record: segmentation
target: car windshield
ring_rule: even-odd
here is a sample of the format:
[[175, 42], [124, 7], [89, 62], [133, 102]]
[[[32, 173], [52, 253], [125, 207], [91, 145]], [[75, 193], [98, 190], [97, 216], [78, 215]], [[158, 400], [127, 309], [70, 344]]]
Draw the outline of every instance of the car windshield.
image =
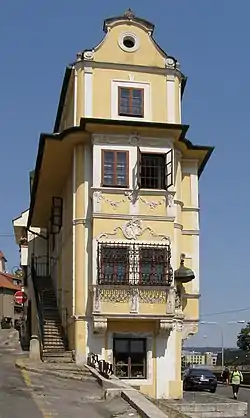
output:
[[214, 377], [214, 375], [210, 370], [206, 369], [190, 369], [190, 374], [193, 375], [199, 376], [204, 375], [208, 377]]

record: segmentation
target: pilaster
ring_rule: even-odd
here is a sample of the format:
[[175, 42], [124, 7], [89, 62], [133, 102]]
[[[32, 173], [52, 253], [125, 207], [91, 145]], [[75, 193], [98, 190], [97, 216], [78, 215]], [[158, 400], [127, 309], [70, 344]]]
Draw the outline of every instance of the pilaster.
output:
[[75, 293], [75, 353], [76, 363], [80, 365], [86, 363], [87, 328], [87, 323], [84, 318], [86, 314], [86, 308], [87, 296], [85, 290], [85, 259], [84, 255], [85, 251], [85, 225], [84, 218], [85, 214], [84, 203], [85, 194], [84, 189], [84, 145], [77, 145], [75, 148], [74, 168], [75, 188], [74, 186], [75, 204], [75, 218], [73, 222], [75, 246], [74, 256], [75, 286], [74, 285]]

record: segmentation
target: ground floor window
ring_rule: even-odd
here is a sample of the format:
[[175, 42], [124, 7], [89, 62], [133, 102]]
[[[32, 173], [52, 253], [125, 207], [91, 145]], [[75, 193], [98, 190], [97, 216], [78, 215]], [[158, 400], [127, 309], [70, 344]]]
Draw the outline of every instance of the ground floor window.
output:
[[123, 379], [146, 379], [146, 339], [140, 338], [114, 338], [114, 345], [113, 349], [114, 359], [114, 371], [116, 376]]

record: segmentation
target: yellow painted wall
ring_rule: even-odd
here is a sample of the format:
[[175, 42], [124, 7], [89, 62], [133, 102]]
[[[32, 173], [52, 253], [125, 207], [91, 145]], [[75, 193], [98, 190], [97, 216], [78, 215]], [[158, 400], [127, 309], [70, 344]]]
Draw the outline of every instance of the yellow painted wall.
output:
[[62, 131], [74, 125], [74, 77], [75, 76], [71, 75], [71, 78], [67, 92], [63, 110], [61, 118], [59, 131]]
[[184, 231], [185, 230], [191, 229], [195, 229], [197, 228], [196, 221], [197, 217], [197, 213], [196, 213], [192, 211], [182, 211], [182, 215], [181, 219], [183, 220], [181, 222], [183, 226]]
[[186, 299], [183, 307], [184, 309], [185, 319], [192, 319], [197, 320], [199, 317], [199, 300], [197, 299], [193, 299], [189, 298], [191, 299]]
[[[132, 65], [140, 65], [165, 68], [165, 60], [163, 56], [156, 48], [150, 39], [148, 35], [147, 31], [140, 28], [135, 25], [119, 23], [109, 31], [104, 41], [99, 48], [95, 53], [95, 60], [101, 62], [118, 63], [122, 63]], [[125, 52], [119, 47], [118, 42], [120, 35], [126, 32], [132, 32], [139, 38], [140, 46], [138, 50], [134, 53], [129, 53]]]
[[73, 348], [74, 344], [74, 329], [72, 321], [70, 319], [71, 314], [72, 316], [73, 290], [72, 286], [73, 282], [73, 273], [72, 269], [73, 263], [73, 242], [72, 227], [73, 205], [72, 175], [72, 169], [68, 175], [68, 179], [62, 194], [63, 200], [63, 222], [64, 220], [62, 231], [62, 252], [61, 252], [63, 263], [63, 271], [65, 288], [64, 293], [64, 308], [67, 308], [68, 318], [68, 329], [70, 348]]
[[[111, 118], [111, 84], [112, 80], [117, 81], [125, 81], [129, 82], [129, 75], [131, 71], [125, 70], [103, 69], [93, 68], [93, 117], [100, 118]], [[151, 103], [152, 121], [160, 121], [165, 122], [167, 119], [167, 112], [166, 108], [167, 104], [167, 98], [166, 79], [164, 75], [154, 74], [139, 72], [133, 72], [134, 81], [139, 83], [144, 82], [150, 83], [151, 95]], [[159, 107], [158, 103], [163, 103]], [[103, 103], [107, 104], [104, 107]]]
[[[150, 227], [156, 235], [156, 236], [152, 236], [149, 230], [145, 230], [145, 232], [139, 237], [141, 238], [136, 241], [140, 242], [140, 240], [145, 241], [157, 242], [161, 241], [163, 235], [170, 237], [171, 242], [173, 239], [173, 231], [174, 227], [172, 222], [160, 221], [146, 221], [142, 220], [142, 229]], [[97, 238], [103, 233], [113, 233], [115, 228], [119, 228], [116, 235], [111, 235], [109, 239], [117, 239], [126, 240], [121, 230], [124, 225], [126, 224], [127, 220], [117, 219], [108, 219], [108, 222], [102, 219], [95, 218], [93, 221], [93, 238]], [[157, 234], [161, 236], [157, 237]], [[130, 242], [128, 239], [128, 243]]]
[[184, 204], [184, 206], [191, 206], [191, 186], [190, 175], [188, 174], [183, 174], [182, 177], [182, 200]]
[[100, 203], [101, 209], [100, 207], [100, 212], [103, 214], [108, 214], [112, 213], [119, 214], [128, 214], [129, 212], [130, 202], [128, 198], [124, 195], [124, 193], [115, 194], [109, 193], [105, 193], [105, 191], [102, 192], [103, 198]]

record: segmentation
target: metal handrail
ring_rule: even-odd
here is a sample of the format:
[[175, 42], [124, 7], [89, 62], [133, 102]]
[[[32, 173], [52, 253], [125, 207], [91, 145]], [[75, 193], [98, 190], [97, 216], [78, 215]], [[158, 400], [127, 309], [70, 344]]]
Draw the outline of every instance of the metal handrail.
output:
[[39, 340], [42, 347], [43, 347], [44, 341], [44, 319], [43, 314], [42, 303], [40, 294], [38, 290], [37, 281], [37, 276], [34, 262], [34, 258], [32, 256], [31, 265], [31, 275], [36, 302], [37, 309], [38, 325]]

